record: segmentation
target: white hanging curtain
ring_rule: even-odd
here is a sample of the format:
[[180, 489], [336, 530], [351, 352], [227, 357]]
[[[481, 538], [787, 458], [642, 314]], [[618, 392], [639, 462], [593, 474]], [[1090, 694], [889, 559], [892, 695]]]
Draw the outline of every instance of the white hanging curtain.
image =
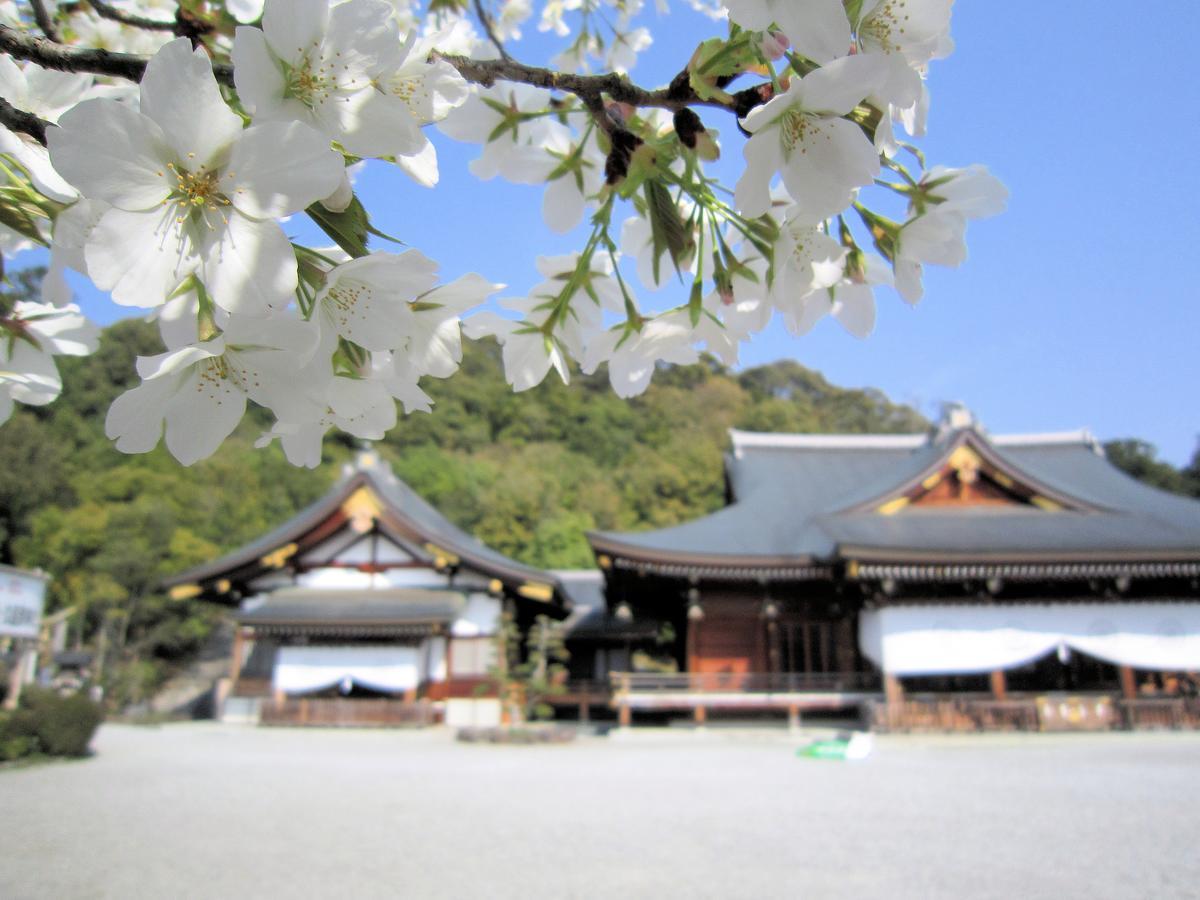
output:
[[1146, 603], [1115, 604], [1061, 604], [993, 606], [903, 606], [863, 612], [860, 618], [860, 646], [865, 656], [890, 675], [974, 674], [1021, 667], [1063, 646], [1114, 665], [1161, 671], [1200, 671], [1200, 604]]
[[325, 689], [347, 682], [382, 692], [402, 692], [416, 687], [420, 681], [419, 652], [417, 647], [397, 646], [329, 646], [312, 645], [278, 648], [272, 681], [275, 690], [291, 694], [308, 693]]

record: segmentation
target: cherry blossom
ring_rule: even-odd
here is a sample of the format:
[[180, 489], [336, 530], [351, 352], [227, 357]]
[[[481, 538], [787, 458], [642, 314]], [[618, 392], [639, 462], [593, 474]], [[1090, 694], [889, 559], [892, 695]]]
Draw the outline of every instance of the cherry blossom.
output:
[[99, 329], [81, 314], [78, 305], [58, 306], [23, 301], [15, 304], [11, 317], [0, 325], [0, 425], [12, 415], [15, 401], [30, 405], [45, 405], [57, 398], [62, 391], [62, 382], [53, 359], [55, 355], [83, 356], [93, 352], [98, 344]]
[[770, 206], [769, 184], [777, 170], [794, 202], [807, 214], [822, 218], [845, 208], [856, 188], [869, 184], [880, 170], [877, 152], [858, 126], [841, 118], [873, 91], [887, 71], [879, 56], [857, 55], [838, 59], [804, 77], [793, 80], [787, 91], [749, 113], [742, 124], [753, 134], [743, 150], [747, 166], [736, 187], [737, 208], [750, 217], [763, 215]]
[[[288, 305], [297, 283], [294, 252], [274, 218], [293, 213], [334, 192], [342, 176], [342, 163], [320, 135], [298, 122], [264, 124], [242, 131], [242, 121], [222, 100], [206, 54], [192, 51], [186, 38], [168, 43], [151, 61], [141, 84], [140, 112], [110, 99], [85, 100], [62, 116], [59, 127], [48, 135], [53, 165], [88, 199], [111, 205], [89, 236], [85, 252], [89, 277], [120, 304], [140, 306], [159, 306], [191, 274], [199, 276], [215, 302], [226, 309], [261, 313]], [[187, 107], [177, 103], [180, 96], [191, 98]]]

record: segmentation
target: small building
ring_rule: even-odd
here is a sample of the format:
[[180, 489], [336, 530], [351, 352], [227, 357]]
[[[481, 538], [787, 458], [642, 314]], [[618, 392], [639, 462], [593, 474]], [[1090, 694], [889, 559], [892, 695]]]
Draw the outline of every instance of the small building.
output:
[[543, 614], [560, 621], [569, 611], [562, 583], [556, 575], [520, 564], [494, 551], [449, 522], [402, 481], [372, 452], [362, 452], [326, 495], [265, 536], [214, 561], [175, 576], [164, 583], [175, 598], [201, 597], [236, 607], [230, 677], [217, 693], [225, 717], [284, 724], [495, 724], [500, 715], [498, 700], [481, 697], [488, 672], [495, 660], [497, 631], [506, 612], [522, 634]]
[[691, 711], [699, 721], [717, 710], [864, 709], [876, 727], [1113, 727], [1117, 725], [1200, 723], [1200, 710], [1190, 698], [1200, 666], [1200, 503], [1145, 486], [1113, 467], [1089, 433], [992, 436], [957, 409], [935, 432], [909, 435], [799, 435], [732, 432], [726, 472], [728, 506], [699, 520], [655, 531], [588, 535], [604, 575], [608, 622], [657, 623], [657, 640], [632, 640], [659, 668], [617, 676], [615, 700], [626, 722], [638, 711]]

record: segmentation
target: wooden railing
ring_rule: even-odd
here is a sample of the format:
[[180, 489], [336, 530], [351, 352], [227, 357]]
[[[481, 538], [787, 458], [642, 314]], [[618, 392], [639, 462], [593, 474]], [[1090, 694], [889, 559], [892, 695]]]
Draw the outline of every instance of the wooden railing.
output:
[[870, 704], [868, 720], [874, 729], [883, 731], [928, 732], [994, 731], [1034, 731], [1039, 729], [1038, 709], [1035, 700], [996, 700], [984, 698], [922, 698], [890, 703], [877, 701]]
[[425, 701], [411, 702], [397, 699], [299, 698], [289, 697], [282, 700], [270, 699], [263, 702], [261, 710], [261, 723], [265, 725], [284, 725], [346, 727], [376, 727], [421, 726], [435, 724], [437, 718], [433, 706]]
[[1124, 726], [1129, 729], [1171, 729], [1200, 728], [1200, 699], [1176, 697], [1177, 698], [1143, 698], [1119, 701], [1118, 706]]
[[880, 677], [872, 673], [852, 672], [828, 673], [727, 673], [719, 672], [666, 674], [617, 672], [610, 675], [610, 682], [614, 694], [629, 693], [717, 693], [728, 692], [751, 693], [821, 693], [874, 692], [880, 690]]
[[1043, 696], [999, 701], [985, 698], [941, 697], [910, 698], [898, 703], [872, 702], [869, 708], [869, 720], [874, 728], [883, 731], [921, 732], [1002, 731], [1078, 731], [1200, 728], [1200, 700], [1193, 698], [1141, 698], [1133, 700], [1117, 700], [1107, 695], [1098, 694], [1069, 697]]

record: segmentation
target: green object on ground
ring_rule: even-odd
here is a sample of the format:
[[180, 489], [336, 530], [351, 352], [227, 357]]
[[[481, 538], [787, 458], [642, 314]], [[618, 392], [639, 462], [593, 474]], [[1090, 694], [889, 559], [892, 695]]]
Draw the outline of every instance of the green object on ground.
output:
[[820, 759], [836, 759], [843, 760], [847, 758], [848, 741], [836, 740], [825, 740], [815, 742], [796, 751], [797, 756]]

